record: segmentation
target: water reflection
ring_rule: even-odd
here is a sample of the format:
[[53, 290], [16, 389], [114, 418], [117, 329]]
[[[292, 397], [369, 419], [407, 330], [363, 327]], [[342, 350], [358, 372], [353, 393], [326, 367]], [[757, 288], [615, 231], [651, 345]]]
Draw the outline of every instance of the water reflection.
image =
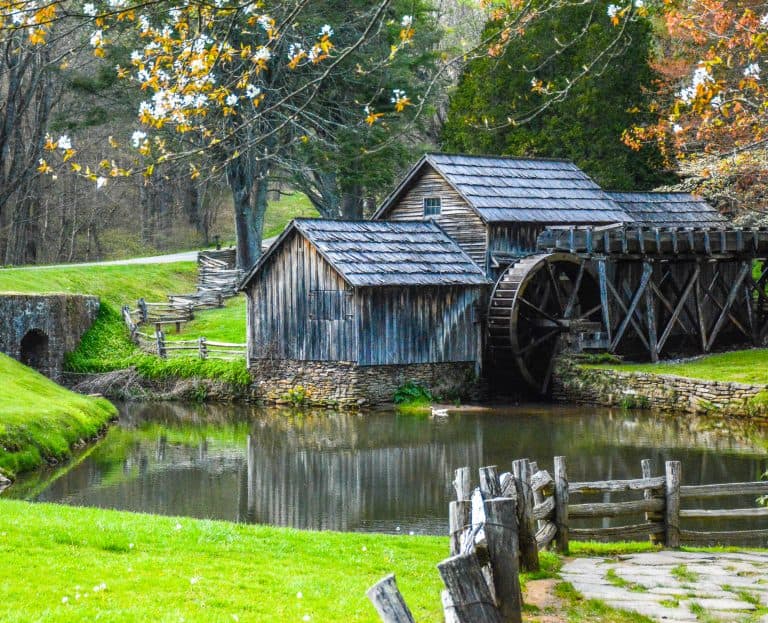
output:
[[571, 480], [639, 477], [641, 458], [652, 458], [659, 468], [669, 458], [683, 461], [686, 484], [756, 479], [766, 469], [766, 430], [716, 429], [703, 420], [580, 408], [529, 406], [457, 414], [445, 419], [403, 416], [388, 411], [357, 415], [266, 410], [239, 406], [192, 406], [160, 404], [122, 406], [120, 422], [102, 441], [72, 463], [56, 471], [35, 474], [11, 487], [4, 495], [53, 502], [317, 529], [430, 533], [444, 533], [452, 472], [456, 467], [495, 464], [506, 470], [512, 458], [529, 457], [550, 469], [553, 455], [567, 455]]

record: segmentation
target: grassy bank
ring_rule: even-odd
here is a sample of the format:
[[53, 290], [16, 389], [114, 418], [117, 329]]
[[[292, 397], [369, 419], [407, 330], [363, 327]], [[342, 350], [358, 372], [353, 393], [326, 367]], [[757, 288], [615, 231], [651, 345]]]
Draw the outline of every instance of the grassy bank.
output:
[[36, 620], [69, 621], [181, 621], [191, 622], [376, 621], [376, 614], [365, 598], [365, 589], [388, 573], [395, 572], [402, 591], [418, 621], [442, 621], [439, 598], [440, 580], [434, 565], [445, 556], [447, 538], [301, 532], [295, 530], [151, 516], [100, 510], [4, 501], [0, 503], [0, 591], [0, 621], [12, 622]]
[[116, 413], [116, 409], [106, 400], [89, 398], [66, 390], [35, 371], [22, 365], [14, 360], [0, 354], [0, 459], [0, 471], [12, 476], [20, 472], [36, 468], [47, 461], [67, 459], [70, 455], [72, 446], [81, 440], [95, 436]]
[[599, 368], [607, 368], [630, 372], [646, 372], [658, 374], [666, 374], [699, 379], [761, 385], [768, 385], [768, 349], [753, 349], [709, 355], [693, 360], [675, 363], [641, 364], [616, 364], [589, 366]]

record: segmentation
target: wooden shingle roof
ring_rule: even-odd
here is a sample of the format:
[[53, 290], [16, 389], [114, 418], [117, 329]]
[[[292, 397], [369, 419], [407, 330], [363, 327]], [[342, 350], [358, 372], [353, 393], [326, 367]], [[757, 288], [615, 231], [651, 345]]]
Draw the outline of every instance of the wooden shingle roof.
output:
[[727, 221], [716, 209], [700, 197], [685, 192], [610, 192], [609, 195], [637, 222], [644, 225], [664, 227], [685, 226], [702, 226], [706, 227], [726, 225]]
[[571, 223], [576, 224], [632, 222], [631, 218], [585, 173], [573, 163], [564, 160], [481, 156], [429, 153], [423, 157], [396, 191], [383, 203], [376, 216], [380, 216], [397, 201], [400, 195], [417, 176], [422, 167], [431, 166], [460, 194], [485, 222]]
[[342, 277], [352, 286], [485, 285], [490, 284], [483, 272], [469, 257], [439, 226], [432, 222], [344, 221], [320, 219], [296, 219], [286, 229], [281, 237], [260, 260], [241, 282], [241, 290], [245, 287], [286, 238], [295, 231], [304, 236]]

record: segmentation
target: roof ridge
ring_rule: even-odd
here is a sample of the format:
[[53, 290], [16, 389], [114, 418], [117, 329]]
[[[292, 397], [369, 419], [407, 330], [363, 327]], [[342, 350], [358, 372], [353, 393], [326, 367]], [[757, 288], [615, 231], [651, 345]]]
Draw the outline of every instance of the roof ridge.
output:
[[543, 157], [531, 156], [515, 156], [492, 154], [473, 154], [461, 152], [426, 151], [425, 156], [456, 156], [468, 158], [478, 158], [523, 161], [533, 161], [564, 162], [577, 166], [573, 160], [562, 158]]

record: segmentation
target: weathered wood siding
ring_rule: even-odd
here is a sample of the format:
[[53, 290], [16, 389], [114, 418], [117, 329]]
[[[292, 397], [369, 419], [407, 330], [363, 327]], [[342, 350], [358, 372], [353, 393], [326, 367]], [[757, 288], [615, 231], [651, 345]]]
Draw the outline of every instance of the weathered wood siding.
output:
[[486, 294], [483, 287], [444, 286], [440, 287], [378, 288], [360, 288], [357, 294], [359, 338], [358, 362], [363, 365], [453, 362], [479, 360], [480, 327], [476, 305]]
[[[486, 225], [457, 192], [431, 167], [425, 167], [424, 172], [403, 195], [397, 203], [381, 216], [380, 220], [402, 221], [406, 220], [419, 221], [429, 218], [438, 223], [479, 266], [485, 267], [486, 239]], [[429, 217], [424, 217], [423, 200], [427, 197], [440, 197], [442, 201], [442, 214]]]
[[248, 289], [249, 306], [248, 313], [249, 359], [276, 357], [304, 360], [335, 361], [355, 361], [357, 353], [354, 299], [346, 283], [305, 238], [295, 233], [272, 257]]

